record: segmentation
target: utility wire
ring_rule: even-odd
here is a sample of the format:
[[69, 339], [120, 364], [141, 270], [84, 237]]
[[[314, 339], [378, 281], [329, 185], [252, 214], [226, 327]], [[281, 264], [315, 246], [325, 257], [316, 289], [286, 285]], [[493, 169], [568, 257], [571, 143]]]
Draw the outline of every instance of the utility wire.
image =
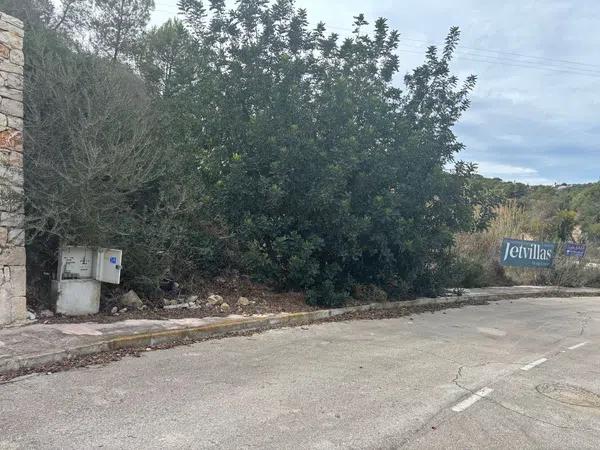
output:
[[[576, 70], [567, 68], [561, 69], [555, 66], [552, 67], [539, 65], [531, 65], [519, 64], [512, 61], [502, 61], [487, 59], [473, 58], [459, 54], [454, 57], [457, 59], [466, 60], [506, 66], [520, 67], [525, 68], [550, 71], [553, 72], [565, 73], [588, 76], [595, 78], [600, 78], [600, 73], [577, 72]], [[398, 52], [410, 53], [419, 55], [423, 55], [423, 52], [399, 48]]]
[[[593, 64], [567, 60], [536, 56], [521, 54], [522, 53], [509, 52], [505, 51], [488, 49], [484, 49], [473, 47], [465, 46], [461, 44], [460, 48], [472, 50], [480, 52], [495, 53], [516, 56], [525, 58], [542, 60], [552, 62], [556, 62], [592, 67], [600, 69], [600, 64]], [[401, 40], [417, 42], [424, 43], [430, 45], [436, 45], [430, 41], [409, 38], [405, 37], [401, 37]]]
[[[460, 44], [457, 49], [457, 53], [464, 53], [467, 55], [482, 58], [497, 58], [499, 63], [506, 65], [513, 65], [517, 67], [523, 67], [565, 72], [584, 75], [600, 76], [600, 65], [567, 60], [527, 55], [519, 53], [487, 49], [481, 49]], [[493, 55], [494, 54], [479, 54], [471, 52], [464, 52], [465, 49], [474, 51], [517, 56], [522, 58], [535, 59], [540, 61], [524, 61], [519, 59]], [[439, 47], [439, 45], [433, 42], [419, 39], [408, 38], [401, 34], [400, 41], [409, 41], [422, 43]], [[353, 30], [341, 27], [329, 26], [329, 28], [352, 33]], [[583, 67], [572, 67], [566, 66], [563, 64], [577, 65]], [[556, 63], [544, 65], [542, 61], [546, 61]], [[494, 63], [494, 61], [483, 60], [479, 62], [487, 62]], [[582, 66], [595, 68], [598, 70], [587, 69]], [[505, 64], [506, 60], [511, 64]], [[463, 56], [462, 59], [468, 59]]]
[[[464, 57], [485, 58], [486, 62], [503, 64], [507, 62], [520, 65], [520, 66], [541, 69], [541, 68], [551, 70], [568, 71], [579, 74], [587, 74], [596, 76], [600, 76], [600, 70], [593, 70], [584, 68], [569, 66], [544, 64], [539, 62], [527, 61], [499, 56], [480, 54], [462, 51], [460, 47], [456, 51], [456, 57]], [[426, 49], [422, 47], [410, 46], [406, 44], [398, 46], [402, 49], [416, 49], [424, 52]]]

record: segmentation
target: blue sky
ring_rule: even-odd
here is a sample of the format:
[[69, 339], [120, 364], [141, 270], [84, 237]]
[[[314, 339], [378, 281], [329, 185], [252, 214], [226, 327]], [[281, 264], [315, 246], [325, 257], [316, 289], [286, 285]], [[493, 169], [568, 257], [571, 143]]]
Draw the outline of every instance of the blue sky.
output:
[[[452, 69], [462, 78], [472, 73], [479, 76], [478, 85], [471, 98], [472, 105], [455, 130], [467, 148], [459, 158], [478, 163], [483, 175], [535, 184], [592, 182], [600, 180], [600, 6], [597, 0], [356, 0], [297, 0], [297, 6], [307, 8], [311, 22], [324, 21], [332, 30], [341, 34], [351, 27], [353, 15], [363, 12], [371, 23], [378, 17], [387, 17], [391, 26], [401, 32], [400, 54], [402, 75], [422, 62], [425, 48], [429, 43], [439, 44], [451, 26], [458, 25], [462, 31], [462, 42]], [[159, 24], [177, 13], [176, 0], [155, 0], [157, 6], [152, 23]]]

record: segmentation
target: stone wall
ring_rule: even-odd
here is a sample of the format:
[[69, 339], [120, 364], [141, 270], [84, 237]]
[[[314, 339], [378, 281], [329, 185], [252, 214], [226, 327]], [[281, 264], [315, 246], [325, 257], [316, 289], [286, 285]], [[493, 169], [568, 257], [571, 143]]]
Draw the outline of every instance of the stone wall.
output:
[[25, 294], [26, 286], [26, 277], [23, 220], [23, 207], [18, 197], [23, 187], [23, 70], [24, 66], [23, 43], [24, 30], [22, 21], [0, 12], [0, 182], [0, 245], [0, 326], [25, 320], [27, 315]]

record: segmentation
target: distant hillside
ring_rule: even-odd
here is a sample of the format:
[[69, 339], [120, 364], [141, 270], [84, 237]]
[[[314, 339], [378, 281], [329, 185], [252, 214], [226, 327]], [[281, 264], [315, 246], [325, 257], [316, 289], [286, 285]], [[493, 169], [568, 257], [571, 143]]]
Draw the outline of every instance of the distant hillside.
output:
[[491, 179], [476, 175], [473, 180], [474, 189], [486, 194], [487, 198], [497, 201], [502, 204], [513, 202], [523, 209], [527, 217], [528, 227], [533, 235], [545, 238], [565, 241], [572, 240], [600, 243], [600, 182], [594, 183], [572, 185], [542, 186], [531, 186], [521, 183], [503, 181], [497, 178]]

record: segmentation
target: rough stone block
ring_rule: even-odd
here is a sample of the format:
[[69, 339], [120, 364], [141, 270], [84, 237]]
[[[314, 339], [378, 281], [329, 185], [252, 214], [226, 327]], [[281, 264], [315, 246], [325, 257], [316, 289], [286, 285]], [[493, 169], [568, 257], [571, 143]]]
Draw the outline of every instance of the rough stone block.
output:
[[0, 249], [0, 266], [25, 266], [26, 260], [25, 247], [8, 247], [6, 248]]
[[21, 118], [8, 115], [7, 117], [6, 115], [7, 122], [6, 126], [7, 126], [14, 129], [23, 130], [23, 119]]
[[19, 90], [23, 91], [24, 82], [23, 75], [16, 73], [4, 73], [4, 85], [8, 88]]
[[5, 267], [0, 267], [0, 286], [10, 283], [10, 267], [8, 266], [3, 266]]
[[[0, 18], [0, 30], [3, 31], [13, 33], [22, 38], [24, 35], [23, 25], [18, 23], [14, 21], [10, 22], [4, 18]], [[5, 14], [4, 17], [8, 17]]]
[[24, 55], [22, 51], [23, 50], [19, 50], [13, 49], [10, 53], [10, 61], [15, 64], [23, 66], [25, 61], [24, 60]]
[[15, 17], [9, 15], [5, 13], [0, 13], [0, 19], [1, 21], [14, 26], [20, 29], [24, 29], [24, 23], [19, 19]]
[[10, 212], [4, 211], [0, 213], [0, 226], [4, 227], [13, 228], [23, 228], [24, 222], [24, 217], [22, 213], [18, 212]]
[[12, 313], [12, 322], [18, 322], [24, 321], [27, 319], [26, 296], [20, 296], [18, 297], [14, 297], [11, 299]]
[[17, 297], [12, 295], [6, 290], [0, 287], [0, 325], [7, 325], [12, 323], [24, 321], [27, 319], [26, 299], [24, 296]]
[[12, 302], [12, 298], [9, 295], [8, 291], [0, 285], [0, 326], [9, 324], [13, 322]]
[[23, 118], [23, 102], [6, 98], [2, 98], [0, 105], [0, 113], [1, 113], [19, 118]]
[[0, 42], [4, 43], [13, 49], [22, 50], [23, 48], [23, 32], [13, 31], [0, 30]]
[[[4, 178], [2, 184], [3, 188], [11, 188], [15, 192], [22, 188], [24, 180], [23, 179], [23, 171], [19, 167], [15, 166], [9, 166], [11, 167], [5, 166], [0, 168], [0, 177]], [[14, 199], [9, 199], [7, 200], [11, 201]], [[8, 209], [9, 211], [12, 209]]]
[[26, 268], [23, 266], [11, 266], [10, 269], [10, 287], [13, 297], [25, 297], [26, 293]]
[[5, 227], [0, 227], [0, 248], [3, 248], [6, 244], [8, 240], [8, 235], [9, 229]]
[[0, 87], [0, 97], [6, 98], [22, 102], [23, 98], [23, 92], [20, 90], [12, 88], [6, 87]]
[[19, 75], [23, 76], [23, 66], [15, 64], [9, 61], [4, 60], [0, 60], [0, 71]]
[[25, 233], [24, 229], [20, 228], [12, 228], [8, 230], [7, 239], [7, 244], [15, 246], [24, 246], [25, 242]]
[[[13, 150], [20, 147], [23, 143], [22, 132], [19, 130], [7, 129], [0, 132], [0, 148], [3, 148]], [[6, 99], [2, 99], [3, 103]]]
[[10, 47], [0, 43], [0, 58], [9, 59], [10, 55]]
[[7, 162], [10, 167], [21, 168], [23, 167], [23, 152], [13, 151], [9, 153], [9, 154]]

